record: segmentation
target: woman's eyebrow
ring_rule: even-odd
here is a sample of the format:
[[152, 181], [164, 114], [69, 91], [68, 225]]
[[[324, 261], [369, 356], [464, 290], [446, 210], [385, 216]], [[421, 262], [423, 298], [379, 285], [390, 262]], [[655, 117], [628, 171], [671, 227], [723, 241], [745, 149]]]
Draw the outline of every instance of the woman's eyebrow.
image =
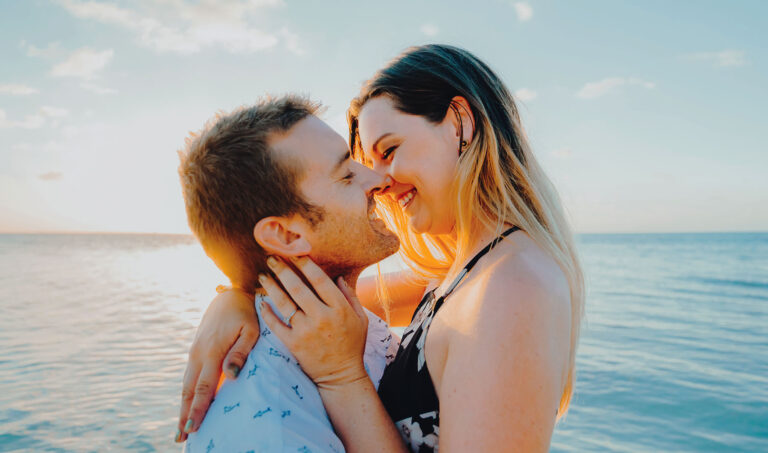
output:
[[375, 150], [380, 142], [384, 139], [393, 134], [388, 132], [380, 136], [374, 143], [371, 149], [374, 150]]

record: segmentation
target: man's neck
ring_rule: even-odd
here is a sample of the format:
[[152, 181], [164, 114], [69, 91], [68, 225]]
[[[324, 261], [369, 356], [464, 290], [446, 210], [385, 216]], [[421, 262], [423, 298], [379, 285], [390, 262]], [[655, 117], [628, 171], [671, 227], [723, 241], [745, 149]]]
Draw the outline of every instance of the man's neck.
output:
[[349, 287], [356, 293], [356, 286], [360, 275], [363, 270], [354, 270], [354, 271], [347, 273], [342, 276]]

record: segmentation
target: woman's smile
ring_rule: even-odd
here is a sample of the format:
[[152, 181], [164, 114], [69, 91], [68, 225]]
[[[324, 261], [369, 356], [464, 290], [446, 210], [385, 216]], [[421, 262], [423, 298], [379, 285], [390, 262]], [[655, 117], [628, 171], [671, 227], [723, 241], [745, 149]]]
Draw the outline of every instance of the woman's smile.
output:
[[413, 200], [416, 196], [417, 190], [414, 188], [402, 194], [398, 198], [398, 203], [403, 210], [405, 210], [411, 205]]

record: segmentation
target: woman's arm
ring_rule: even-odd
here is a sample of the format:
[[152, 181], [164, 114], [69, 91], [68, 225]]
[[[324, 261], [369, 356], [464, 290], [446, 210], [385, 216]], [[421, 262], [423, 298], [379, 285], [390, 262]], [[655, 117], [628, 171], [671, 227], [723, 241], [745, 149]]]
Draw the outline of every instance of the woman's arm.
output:
[[366, 378], [340, 386], [319, 388], [320, 394], [327, 412], [335, 429], [346, 449], [351, 452], [406, 452], [407, 450], [395, 426], [379, 398], [376, 390], [370, 379]]
[[[239, 290], [228, 290], [217, 295], [206, 310], [189, 353], [188, 365], [185, 372], [178, 428], [176, 438], [177, 442], [185, 441], [187, 433], [196, 431], [203, 419], [213, 398], [222, 369], [228, 378], [236, 378], [258, 338], [259, 327], [251, 296]], [[410, 318], [424, 291], [419, 279], [407, 271], [382, 275], [390, 302], [390, 321], [395, 326], [405, 326], [410, 322]], [[378, 277], [368, 277], [359, 281], [357, 291], [365, 306], [380, 317], [386, 319], [383, 306], [378, 299]]]
[[197, 430], [201, 423], [215, 394], [221, 376], [223, 363], [224, 374], [229, 378], [236, 378], [245, 362], [259, 335], [259, 326], [254, 307], [253, 297], [239, 290], [228, 290], [217, 295], [210, 304], [203, 317], [190, 350], [184, 377], [179, 421], [175, 441], [180, 442], [186, 440], [187, 434]]
[[562, 277], [543, 278], [520, 266], [507, 263], [491, 273], [488, 278], [473, 284], [471, 296], [483, 301], [464, 317], [465, 330], [449, 340], [448, 352], [438, 391], [440, 402], [440, 450], [444, 452], [465, 451], [501, 451], [544, 452], [548, 450], [566, 377], [570, 347], [570, 305], [567, 294], [554, 288], [562, 288]]
[[[388, 303], [389, 319], [389, 325], [396, 327], [404, 327], [409, 324], [412, 316], [425, 291], [428, 282], [407, 269], [398, 272], [382, 274], [382, 278]], [[356, 293], [362, 305], [382, 319], [387, 319], [384, 305], [379, 298], [379, 279], [376, 275], [358, 279]]]

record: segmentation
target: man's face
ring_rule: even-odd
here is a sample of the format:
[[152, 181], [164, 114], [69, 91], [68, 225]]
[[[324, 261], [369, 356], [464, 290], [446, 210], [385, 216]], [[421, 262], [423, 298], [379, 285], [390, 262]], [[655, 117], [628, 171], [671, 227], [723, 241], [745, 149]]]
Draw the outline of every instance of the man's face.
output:
[[351, 159], [347, 143], [324, 122], [314, 116], [310, 116], [295, 125], [288, 133], [273, 140], [271, 146], [277, 158], [300, 163], [302, 175], [298, 187], [306, 200], [324, 210], [322, 220], [307, 230], [306, 238], [311, 246], [310, 257], [332, 277], [343, 275], [358, 271], [395, 253], [399, 247], [399, 240], [395, 234], [386, 228], [383, 221], [375, 217], [373, 195], [383, 187], [384, 181], [382, 176]]

